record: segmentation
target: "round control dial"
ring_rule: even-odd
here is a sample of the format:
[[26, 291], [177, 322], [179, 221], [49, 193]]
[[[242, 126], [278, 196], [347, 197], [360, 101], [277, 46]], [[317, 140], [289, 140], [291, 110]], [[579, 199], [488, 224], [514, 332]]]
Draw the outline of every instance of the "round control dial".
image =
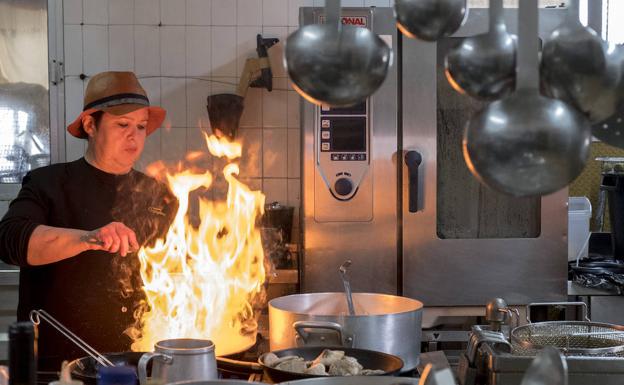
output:
[[336, 180], [334, 186], [335, 193], [341, 196], [346, 196], [352, 193], [353, 189], [353, 185], [352, 181], [348, 178], [340, 178]]

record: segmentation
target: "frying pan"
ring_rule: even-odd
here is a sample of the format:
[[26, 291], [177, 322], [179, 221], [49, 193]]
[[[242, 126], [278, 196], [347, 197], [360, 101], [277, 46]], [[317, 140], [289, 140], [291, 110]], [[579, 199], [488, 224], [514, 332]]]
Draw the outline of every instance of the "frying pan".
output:
[[[403, 366], [403, 362], [399, 357], [385, 353], [369, 350], [352, 348], [319, 346], [305, 346], [307, 347], [293, 348], [274, 351], [272, 353], [279, 357], [292, 356], [298, 356], [303, 358], [307, 361], [311, 361], [320, 355], [323, 350], [327, 349], [344, 351], [346, 356], [354, 357], [366, 369], [374, 369], [383, 370], [385, 376], [397, 374]], [[264, 370], [264, 375], [269, 378], [272, 382], [277, 383], [302, 379], [313, 378], [328, 378], [325, 376], [290, 372], [276, 369], [264, 364], [264, 360], [268, 352], [259, 357], [258, 361]]]

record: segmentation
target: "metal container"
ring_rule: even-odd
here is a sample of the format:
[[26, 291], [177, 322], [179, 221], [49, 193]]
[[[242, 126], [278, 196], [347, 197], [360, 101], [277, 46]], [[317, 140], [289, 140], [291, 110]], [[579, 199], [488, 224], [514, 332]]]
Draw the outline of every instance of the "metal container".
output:
[[400, 357], [404, 362], [403, 372], [414, 369], [419, 361], [423, 303], [409, 298], [383, 294], [365, 293], [353, 293], [353, 300], [356, 314], [350, 317], [344, 293], [310, 293], [291, 295], [274, 299], [269, 302], [270, 344], [271, 351], [300, 346], [311, 346], [315, 345], [352, 347], [383, 352]]
[[195, 339], [170, 339], [156, 342], [154, 353], [144, 353], [139, 362], [138, 367], [139, 381], [140, 385], [145, 385], [148, 383], [147, 372], [147, 366], [149, 362], [153, 360], [151, 373], [152, 375], [151, 379], [166, 383], [189, 380], [209, 380], [218, 379], [218, 376], [215, 353], [215, 346], [211, 341]]

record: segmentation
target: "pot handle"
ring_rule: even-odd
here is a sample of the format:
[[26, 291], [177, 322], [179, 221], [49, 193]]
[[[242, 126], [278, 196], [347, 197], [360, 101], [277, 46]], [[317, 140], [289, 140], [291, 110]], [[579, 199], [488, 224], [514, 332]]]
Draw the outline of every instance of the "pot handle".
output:
[[147, 385], [148, 380], [147, 375], [147, 366], [150, 360], [158, 358], [163, 360], [162, 361], [167, 364], [173, 364], [173, 357], [165, 354], [159, 353], [153, 353], [149, 352], [143, 354], [140, 359], [138, 365], [137, 369], [139, 377], [139, 385]]
[[343, 346], [351, 346], [353, 342], [353, 337], [346, 337], [343, 328], [339, 323], [324, 321], [297, 321], [293, 323], [293, 327], [300, 338], [306, 343], [309, 338], [311, 333], [304, 330], [307, 329], [322, 329], [335, 331], [338, 335]]

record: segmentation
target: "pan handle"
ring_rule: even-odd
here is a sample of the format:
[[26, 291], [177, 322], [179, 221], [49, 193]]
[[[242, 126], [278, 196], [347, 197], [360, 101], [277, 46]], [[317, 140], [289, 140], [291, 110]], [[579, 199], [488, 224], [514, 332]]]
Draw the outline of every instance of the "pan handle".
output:
[[297, 321], [293, 323], [293, 327], [299, 337], [303, 340], [304, 344], [308, 342], [312, 334], [304, 329], [317, 329], [330, 330], [335, 331], [338, 335], [342, 345], [346, 347], [352, 347], [353, 342], [353, 338], [349, 336], [346, 336], [342, 326], [338, 323], [325, 321]]
[[253, 373], [263, 373], [263, 369], [261, 365], [255, 362], [241, 361], [228, 358], [224, 357], [216, 357], [217, 363], [224, 367], [230, 367], [234, 369], [238, 368], [243, 367]]
[[582, 309], [582, 316], [584, 321], [591, 322], [590, 317], [589, 319], [588, 314], [587, 303], [578, 301], [580, 302], [551, 302], [529, 303], [526, 307], [526, 318], [528, 323], [532, 323], [531, 318], [531, 307], [538, 306], [580, 306]]

